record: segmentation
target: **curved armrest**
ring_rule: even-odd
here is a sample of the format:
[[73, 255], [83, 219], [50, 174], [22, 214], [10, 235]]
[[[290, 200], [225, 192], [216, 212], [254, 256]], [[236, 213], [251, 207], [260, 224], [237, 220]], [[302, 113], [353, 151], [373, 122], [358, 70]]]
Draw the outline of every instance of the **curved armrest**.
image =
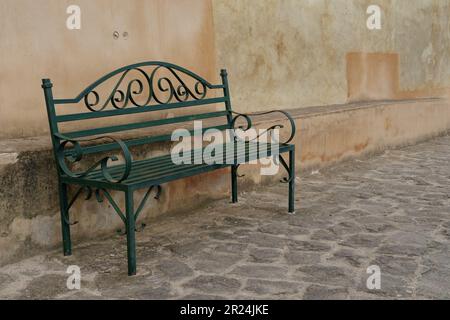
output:
[[[252, 128], [252, 122], [251, 117], [256, 116], [260, 116], [275, 113], [280, 113], [284, 115], [288, 119], [290, 123], [291, 131], [289, 138], [285, 141], [280, 144], [287, 144], [292, 141], [295, 136], [296, 132], [296, 125], [294, 120], [291, 115], [287, 112], [282, 110], [274, 110], [272, 111], [257, 113], [244, 114], [232, 111], [230, 113], [237, 115], [233, 118], [231, 123], [233, 130], [236, 130], [235, 126], [236, 122], [239, 118], [244, 118], [247, 123], [246, 127], [240, 126], [238, 128], [244, 131], [246, 131]], [[267, 129], [262, 133], [258, 135], [255, 139], [259, 138], [261, 135], [278, 128], [284, 128], [284, 126], [280, 124], [275, 124]]]
[[[122, 140], [108, 136], [104, 136], [91, 139], [79, 139], [71, 138], [59, 133], [55, 133], [54, 136], [61, 140], [61, 142], [56, 152], [57, 154], [57, 159], [60, 169], [68, 176], [74, 178], [80, 178], [86, 176], [100, 165], [103, 177], [108, 181], [112, 183], [119, 183], [127, 179], [131, 171], [132, 163], [132, 156], [127, 146]], [[70, 170], [65, 161], [66, 159], [72, 163], [79, 162], [83, 157], [83, 150], [80, 145], [80, 142], [88, 142], [107, 139], [117, 143], [120, 147], [125, 160], [125, 166], [124, 171], [120, 178], [114, 179], [108, 171], [108, 160], [115, 161], [119, 159], [115, 156], [108, 156], [98, 161], [92, 166], [84, 172], [74, 172]], [[68, 143], [72, 144], [74, 148], [72, 154], [66, 155], [65, 148]]]

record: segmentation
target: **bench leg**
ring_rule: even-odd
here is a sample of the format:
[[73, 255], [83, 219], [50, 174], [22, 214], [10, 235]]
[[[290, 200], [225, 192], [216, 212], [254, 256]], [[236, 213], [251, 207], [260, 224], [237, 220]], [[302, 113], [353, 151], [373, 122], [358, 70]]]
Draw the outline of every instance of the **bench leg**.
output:
[[294, 215], [295, 211], [295, 179], [296, 181], [295, 172], [295, 148], [292, 148], [289, 152], [289, 170], [290, 168], [289, 176], [290, 180], [289, 185], [289, 213]]
[[126, 222], [127, 247], [128, 269], [128, 275], [131, 276], [136, 274], [136, 254], [135, 231], [135, 223], [134, 210], [133, 191], [125, 191], [126, 218], [127, 224]]
[[59, 200], [60, 204], [61, 224], [62, 228], [63, 250], [64, 256], [70, 256], [72, 253], [71, 243], [70, 226], [68, 219], [69, 215], [68, 210], [68, 189], [67, 184], [59, 183]]
[[237, 172], [238, 166], [232, 166], [231, 169], [231, 179], [232, 185], [231, 183], [232, 195], [232, 203], [236, 203], [238, 202], [237, 183]]

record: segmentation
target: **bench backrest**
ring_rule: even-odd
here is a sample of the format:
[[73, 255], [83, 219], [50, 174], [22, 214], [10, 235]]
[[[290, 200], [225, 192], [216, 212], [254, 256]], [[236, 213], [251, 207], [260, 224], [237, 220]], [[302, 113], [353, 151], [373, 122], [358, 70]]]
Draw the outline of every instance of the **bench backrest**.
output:
[[[70, 138], [91, 138], [104, 135], [119, 134], [136, 130], [150, 128], [158, 128], [165, 125], [184, 124], [197, 120], [218, 119], [223, 123], [203, 128], [203, 131], [213, 128], [224, 130], [230, 128], [232, 119], [230, 98], [226, 70], [221, 71], [222, 84], [214, 85], [190, 71], [176, 65], [164, 62], [143, 62], [118, 69], [106, 75], [93, 83], [73, 99], [54, 99], [50, 78], [42, 80], [53, 146], [55, 151], [61, 143], [60, 139], [54, 134], [62, 134]], [[171, 133], [165, 133], [131, 138], [124, 141], [129, 147], [157, 142], [171, 141]], [[117, 149], [119, 145], [115, 143], [107, 143], [100, 145], [83, 147], [83, 154], [89, 154]], [[73, 128], [65, 133], [62, 127], [67, 124]], [[111, 123], [105, 125], [105, 118], [112, 119]], [[169, 118], [167, 112], [174, 112]], [[218, 110], [217, 104], [224, 106]], [[100, 119], [102, 124], [97, 124]], [[205, 106], [210, 108], [206, 111]]]

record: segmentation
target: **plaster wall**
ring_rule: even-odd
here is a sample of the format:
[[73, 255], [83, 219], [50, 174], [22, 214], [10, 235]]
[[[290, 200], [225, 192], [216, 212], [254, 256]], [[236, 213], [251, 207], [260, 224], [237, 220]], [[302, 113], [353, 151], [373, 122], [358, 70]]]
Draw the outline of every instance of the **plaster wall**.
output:
[[[219, 67], [228, 67], [230, 76], [231, 90], [235, 108], [241, 111], [251, 111], [277, 109], [290, 109], [321, 105], [329, 105], [355, 101], [391, 98], [398, 99], [442, 95], [450, 86], [450, 1], [445, 0], [278, 0], [213, 0], [213, 9]], [[365, 12], [370, 5], [380, 5], [382, 30], [369, 30], [365, 24], [369, 15]], [[362, 78], [367, 79], [366, 86], [360, 87]], [[354, 78], [356, 72], [360, 78]]]
[[[219, 71], [215, 67], [215, 59], [212, 5], [210, 0], [94, 0], [80, 0], [75, 2], [81, 8], [81, 30], [69, 30], [66, 26], [66, 21], [69, 16], [65, 11], [75, 1], [67, 0], [1, 0], [0, 8], [0, 139], [40, 136], [48, 132], [47, 118], [41, 85], [41, 78], [51, 78], [54, 84], [55, 98], [72, 98], [78, 95], [83, 89], [102, 76], [120, 67], [138, 62], [154, 60], [168, 61], [185, 67], [209, 79], [217, 79]], [[116, 30], [120, 35], [117, 40], [112, 36]], [[128, 33], [127, 37], [122, 36], [124, 32]]]

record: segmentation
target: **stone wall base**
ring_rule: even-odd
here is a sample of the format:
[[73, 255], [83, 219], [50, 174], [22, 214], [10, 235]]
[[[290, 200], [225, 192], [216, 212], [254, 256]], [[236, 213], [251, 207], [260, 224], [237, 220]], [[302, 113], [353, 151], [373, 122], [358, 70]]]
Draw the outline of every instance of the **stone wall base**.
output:
[[[350, 158], [373, 154], [387, 149], [416, 143], [429, 138], [448, 133], [450, 129], [450, 105], [446, 99], [422, 99], [417, 100], [368, 102], [333, 106], [304, 108], [291, 111], [297, 122], [297, 134], [295, 141], [297, 148], [297, 167], [299, 171], [306, 169], [310, 170], [333, 164]], [[61, 243], [60, 227], [56, 181], [56, 174], [48, 137], [29, 139], [0, 141], [0, 265], [35, 255], [41, 251], [57, 248]], [[228, 169], [177, 181], [163, 186], [163, 192], [160, 201], [150, 201], [138, 221], [143, 222], [163, 214], [177, 211], [184, 214], [191, 212], [209, 200], [230, 197], [230, 179]], [[107, 202], [99, 204], [94, 197], [87, 201], [79, 200], [73, 208], [71, 219], [80, 222], [72, 228], [74, 244], [89, 239], [111, 236], [117, 229], [124, 228], [121, 221]], [[240, 191], [265, 183], [276, 183], [281, 176], [261, 177], [257, 166], [246, 165], [239, 169], [241, 173], [245, 173], [245, 177], [239, 181]], [[123, 194], [112, 194], [119, 204], [123, 206]], [[262, 127], [267, 123], [271, 123], [275, 120], [262, 118], [257, 125]], [[136, 202], [142, 198], [143, 191], [136, 194]], [[167, 147], [158, 146], [159, 151]], [[297, 214], [302, 212], [300, 207]]]

